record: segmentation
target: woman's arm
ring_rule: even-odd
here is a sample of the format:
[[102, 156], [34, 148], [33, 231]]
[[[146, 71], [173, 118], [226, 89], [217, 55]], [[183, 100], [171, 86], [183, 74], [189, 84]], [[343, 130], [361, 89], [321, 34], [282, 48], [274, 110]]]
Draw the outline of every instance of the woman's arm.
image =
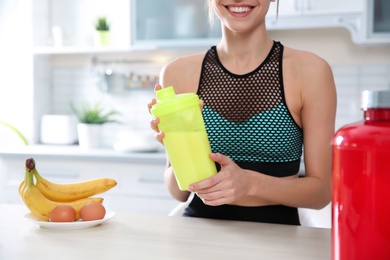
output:
[[332, 73], [328, 64], [313, 54], [302, 52], [293, 53], [284, 63], [284, 69], [285, 87], [288, 106], [295, 120], [303, 128], [304, 138], [305, 177], [301, 178], [294, 177], [286, 178], [278, 178], [240, 168], [227, 157], [220, 154], [213, 154], [211, 158], [221, 164], [222, 168], [218, 174], [210, 178], [190, 186], [190, 190], [197, 193], [200, 198], [208, 205], [235, 204], [246, 206], [281, 204], [289, 206], [319, 209], [327, 205], [331, 198], [331, 140], [333, 136], [336, 106], [336, 92]]

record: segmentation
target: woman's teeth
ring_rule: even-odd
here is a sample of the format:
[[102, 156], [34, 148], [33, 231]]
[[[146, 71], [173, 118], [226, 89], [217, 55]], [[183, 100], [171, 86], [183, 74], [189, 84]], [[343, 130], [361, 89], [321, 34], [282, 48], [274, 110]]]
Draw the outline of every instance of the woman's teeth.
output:
[[238, 13], [242, 13], [250, 11], [251, 8], [249, 7], [229, 7], [229, 10], [232, 12]]

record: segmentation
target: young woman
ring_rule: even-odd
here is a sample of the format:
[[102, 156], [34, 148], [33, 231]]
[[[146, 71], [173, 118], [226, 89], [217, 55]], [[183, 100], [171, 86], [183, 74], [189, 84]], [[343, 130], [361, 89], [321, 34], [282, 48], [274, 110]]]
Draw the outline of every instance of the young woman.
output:
[[[222, 22], [222, 37], [220, 42], [204, 53], [179, 58], [166, 65], [161, 72], [160, 82], [156, 89], [173, 85], [176, 93], [196, 92], [203, 101], [203, 115], [212, 150], [211, 159], [216, 162], [219, 171], [215, 176], [190, 185], [188, 192], [179, 190], [168, 158], [165, 174], [166, 186], [174, 198], [183, 202], [189, 198], [190, 193], [196, 193], [183, 215], [187, 216], [300, 225], [297, 207], [320, 209], [327, 205], [331, 198], [331, 141], [334, 131], [336, 104], [336, 92], [331, 68], [324, 60], [309, 52], [289, 48], [271, 39], [266, 30], [265, 17], [270, 5], [276, 0], [208, 0], [209, 7]], [[151, 120], [151, 126], [156, 132], [156, 139], [162, 143], [165, 134], [158, 130], [158, 117]], [[302, 153], [304, 157], [305, 169], [305, 176], [299, 178], [298, 174]], [[149, 110], [155, 102], [154, 98], [148, 103]]]

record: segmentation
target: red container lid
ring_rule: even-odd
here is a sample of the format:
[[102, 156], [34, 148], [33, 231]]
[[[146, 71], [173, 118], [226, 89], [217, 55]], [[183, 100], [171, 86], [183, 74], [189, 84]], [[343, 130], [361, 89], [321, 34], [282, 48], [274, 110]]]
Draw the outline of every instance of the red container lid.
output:
[[362, 109], [365, 110], [372, 108], [390, 108], [390, 90], [380, 90], [372, 91], [366, 90], [362, 92]]

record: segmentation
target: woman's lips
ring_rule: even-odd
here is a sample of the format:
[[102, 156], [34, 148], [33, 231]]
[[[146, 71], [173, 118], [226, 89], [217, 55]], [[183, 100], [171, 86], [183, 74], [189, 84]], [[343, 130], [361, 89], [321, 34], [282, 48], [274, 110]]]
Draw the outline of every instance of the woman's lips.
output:
[[230, 14], [237, 17], [242, 17], [247, 15], [251, 12], [254, 7], [252, 6], [244, 6], [228, 5], [226, 7]]

